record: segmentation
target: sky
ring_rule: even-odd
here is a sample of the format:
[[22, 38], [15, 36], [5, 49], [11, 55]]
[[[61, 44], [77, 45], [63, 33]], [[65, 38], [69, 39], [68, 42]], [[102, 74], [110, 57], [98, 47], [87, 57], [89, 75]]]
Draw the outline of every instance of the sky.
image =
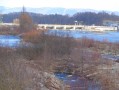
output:
[[0, 6], [13, 7], [23, 7], [21, 6], [30, 7], [36, 8], [47, 7], [56, 7], [71, 8], [87, 9], [102, 10], [117, 11], [119, 11], [119, 0], [0, 0]]

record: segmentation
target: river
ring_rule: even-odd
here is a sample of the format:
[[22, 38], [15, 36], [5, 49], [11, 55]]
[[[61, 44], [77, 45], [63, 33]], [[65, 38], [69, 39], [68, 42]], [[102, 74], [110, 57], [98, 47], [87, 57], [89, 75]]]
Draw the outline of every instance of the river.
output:
[[[96, 40], [101, 41], [106, 40], [110, 42], [119, 42], [119, 32], [111, 32], [113, 31], [107, 32], [98, 33], [96, 32], [88, 32], [84, 31], [72, 30], [50, 30], [46, 33], [53, 35], [51, 34], [61, 35], [59, 36], [64, 36], [68, 35], [74, 38], [80, 38], [85, 37]], [[14, 47], [19, 45], [21, 40], [20, 37], [11, 35], [0, 35], [0, 46], [7, 46]]]
[[49, 34], [53, 34], [62, 35], [63, 36], [64, 34], [64, 36], [68, 35], [72, 37], [77, 38], [87, 37], [87, 38], [96, 40], [100, 41], [104, 41], [105, 40], [111, 42], [119, 42], [119, 32], [115, 31], [111, 31], [99, 32], [92, 32], [86, 31], [72, 30], [49, 30], [48, 32]]
[[7, 47], [15, 47], [19, 45], [21, 40], [20, 37], [11, 35], [0, 35], [0, 46]]

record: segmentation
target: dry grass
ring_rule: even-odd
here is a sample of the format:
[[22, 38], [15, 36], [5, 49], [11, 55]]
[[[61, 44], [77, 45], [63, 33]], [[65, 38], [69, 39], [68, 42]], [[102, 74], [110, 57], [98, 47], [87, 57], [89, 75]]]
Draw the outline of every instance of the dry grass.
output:
[[14, 59], [17, 59], [17, 55], [14, 53], [13, 53], [12, 49], [0, 47], [0, 75], [1, 73], [0, 78], [1, 78], [0, 81], [0, 90], [11, 90], [9, 89], [14, 90], [22, 90], [22, 83], [17, 79], [19, 78], [21, 78], [16, 75], [19, 73], [14, 70], [17, 68], [16, 60]]
[[37, 43], [38, 39], [39, 39], [42, 32], [42, 30], [32, 30], [30, 31], [25, 33], [21, 36], [25, 42]]
[[[35, 62], [31, 61], [30, 61], [25, 58], [20, 54], [16, 53], [16, 50], [13, 49], [0, 47], [0, 90], [45, 90], [43, 89], [48, 90], [49, 87], [46, 87], [45, 85], [47, 81], [47, 78], [53, 75], [51, 74], [47, 75], [47, 73], [45, 76], [45, 68], [43, 67], [43, 63], [40, 64], [39, 61], [36, 65]], [[58, 81], [54, 78], [52, 83], [58, 83]], [[54, 85], [53, 87], [55, 87]]]
[[[6, 48], [0, 47], [0, 90], [27, 90], [32, 88], [32, 90], [40, 90], [42, 85], [40, 86], [40, 84], [41, 84], [45, 85], [50, 82], [44, 83], [45, 77], [40, 77], [38, 75], [42, 75], [44, 74], [40, 72], [51, 72], [53, 73], [57, 71], [65, 72], [67, 73], [81, 75], [93, 80], [93, 79], [100, 82], [102, 87], [102, 89], [100, 90], [118, 90], [116, 84], [115, 86], [114, 81], [111, 81], [110, 77], [106, 77], [106, 74], [98, 75], [96, 75], [100, 72], [98, 70], [98, 66], [105, 65], [109, 64], [108, 63], [107, 61], [102, 60], [101, 56], [100, 58], [100, 53], [102, 53], [102, 50], [106, 52], [110, 51], [111, 52], [118, 54], [119, 46], [118, 42], [115, 44], [107, 42], [100, 42], [89, 39], [84, 38], [79, 40], [75, 40], [69, 37], [55, 36], [54, 34], [53, 36], [47, 35], [40, 31], [32, 31], [25, 33], [22, 37], [28, 44], [29, 42], [29, 46], [25, 46], [17, 48], [14, 50], [10, 48]], [[46, 86], [50, 88], [49, 84]], [[94, 76], [94, 73], [98, 73], [96, 74]], [[40, 82], [40, 83], [39, 85], [38, 82]]]
[[48, 57], [49, 55], [52, 59], [52, 57], [56, 57], [65, 55], [69, 55], [73, 46], [73, 42], [74, 44], [75, 42], [72, 38], [68, 37], [52, 36], [44, 34], [44, 32], [35, 31], [31, 31], [31, 32], [24, 34], [22, 38], [24, 38], [22, 39], [28, 43], [30, 43], [30, 46], [29, 47], [27, 46], [19, 48], [18, 47], [18, 51], [19, 53], [24, 55], [25, 56], [26, 54], [26, 57], [36, 58], [40, 56], [43, 56], [44, 58], [44, 54], [45, 56], [46, 57], [45, 53], [46, 55], [47, 54]]
[[18, 35], [19, 34], [19, 30], [18, 26], [0, 26], [0, 35]]

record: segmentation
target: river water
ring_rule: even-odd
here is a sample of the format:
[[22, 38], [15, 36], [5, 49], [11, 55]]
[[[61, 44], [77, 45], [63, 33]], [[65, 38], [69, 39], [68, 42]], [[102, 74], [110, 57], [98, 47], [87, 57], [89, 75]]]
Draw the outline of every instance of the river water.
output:
[[64, 36], [68, 35], [72, 37], [77, 38], [87, 37], [87, 38], [96, 40], [100, 41], [104, 41], [105, 40], [111, 42], [119, 42], [119, 31], [117, 32], [116, 30], [115, 32], [113, 31], [97, 32], [92, 32], [86, 31], [72, 30], [49, 30], [48, 32], [49, 34], [53, 34], [62, 35], [63, 36], [64, 34]]
[[[74, 30], [50, 30], [46, 33], [53, 35], [54, 34], [62, 36], [64, 36], [68, 35], [75, 38], [80, 38], [85, 37], [96, 40], [101, 41], [106, 40], [110, 42], [119, 42], [119, 32], [105, 32], [101, 33], [91, 32], [82, 31]], [[11, 35], [0, 35], [0, 46], [5, 46], [14, 47], [19, 45], [21, 40], [20, 37]]]
[[21, 40], [20, 37], [11, 35], [0, 35], [0, 46], [7, 47], [15, 47], [19, 45]]

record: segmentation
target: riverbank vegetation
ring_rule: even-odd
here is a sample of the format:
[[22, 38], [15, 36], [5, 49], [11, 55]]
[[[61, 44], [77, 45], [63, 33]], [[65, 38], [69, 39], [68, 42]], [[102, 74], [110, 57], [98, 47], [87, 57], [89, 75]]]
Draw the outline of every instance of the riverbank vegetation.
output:
[[17, 35], [21, 32], [19, 32], [19, 27], [17, 26], [9, 26], [1, 25], [0, 28], [0, 35]]
[[[66, 37], [53, 35], [48, 35], [43, 32], [45, 31], [43, 31], [39, 33], [34, 33], [31, 31], [21, 38], [23, 38], [23, 39], [27, 44], [17, 48], [12, 48], [0, 47], [0, 65], [1, 69], [0, 82], [0, 86], [1, 90], [10, 90], [8, 89], [17, 90], [26, 90], [26, 88], [31, 88], [35, 90], [37, 87], [38, 89], [45, 88], [49, 88], [53, 87], [51, 84], [52, 81], [49, 81], [49, 79], [45, 79], [49, 77], [40, 77], [45, 74], [42, 72], [49, 73], [52, 77], [52, 74], [57, 72], [64, 73], [70, 74], [68, 75], [74, 74], [78, 76], [86, 78], [87, 81], [93, 81], [93, 85], [95, 85], [99, 84], [101, 89], [98, 90], [118, 90], [118, 81], [117, 83], [118, 77], [118, 63], [115, 62], [110, 60], [106, 60], [106, 59], [101, 57], [101, 53], [107, 52], [114, 53], [118, 54], [119, 46], [118, 48], [118, 43], [110, 43], [106, 41], [104, 42], [95, 41], [91, 39], [84, 38], [80, 39], [74, 39], [68, 35]], [[55, 88], [57, 87], [61, 89], [58, 90], [62, 90], [61, 87], [56, 85]], [[116, 66], [117, 67], [116, 69], [112, 69]], [[115, 50], [115, 52], [113, 48], [117, 48]], [[37, 83], [40, 82], [40, 84]], [[35, 84], [36, 86], [33, 85]]]
[[[118, 78], [118, 69], [117, 69], [113, 71], [114, 66], [119, 64], [114, 61], [108, 60], [108, 58], [104, 58], [103, 59], [102, 54], [110, 54], [117, 55], [119, 54], [119, 50], [118, 43], [111, 43], [106, 40], [102, 41], [104, 42], [97, 41], [90, 39], [83, 37], [85, 38], [78, 39], [74, 39], [68, 35], [66, 36], [68, 37], [63, 37], [63, 35], [59, 36], [56, 36], [60, 34], [50, 35], [48, 35], [43, 32], [38, 33], [31, 33], [24, 36], [23, 39], [27, 42], [31, 43], [31, 46], [29, 47], [21, 47], [17, 52], [21, 55], [28, 58], [26, 59], [32, 61], [38, 65], [40, 64], [40, 67], [42, 67], [44, 71], [55, 73], [59, 72], [62, 73], [66, 73], [70, 75], [74, 74], [87, 79], [88, 80], [92, 80], [94, 85], [94, 87], [98, 83], [101, 89], [98, 90], [118, 90], [118, 83], [116, 83]], [[114, 78], [113, 76], [114, 74], [115, 76]], [[113, 81], [112, 78], [112, 76], [113, 77]]]

